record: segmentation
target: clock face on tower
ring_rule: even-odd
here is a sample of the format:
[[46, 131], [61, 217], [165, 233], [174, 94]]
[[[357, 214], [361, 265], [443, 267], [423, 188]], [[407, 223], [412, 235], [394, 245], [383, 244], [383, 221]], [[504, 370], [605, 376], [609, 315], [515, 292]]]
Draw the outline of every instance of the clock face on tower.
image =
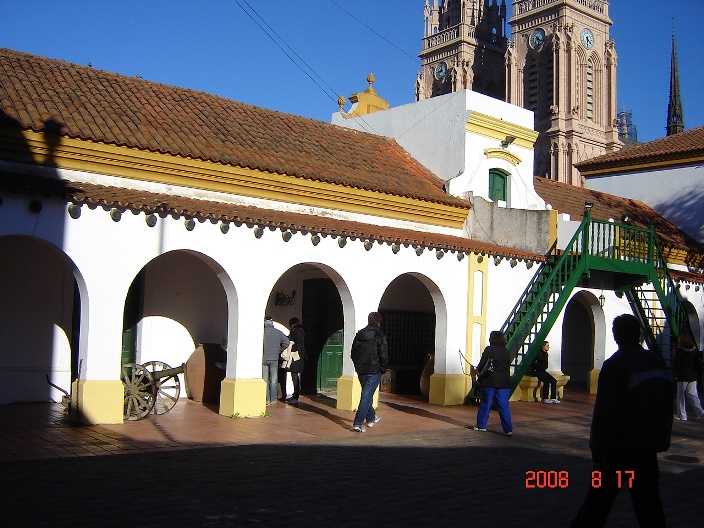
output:
[[590, 49], [593, 47], [594, 42], [594, 38], [593, 33], [588, 29], [586, 28], [581, 31], [581, 41], [585, 48]]
[[436, 79], [441, 81], [447, 76], [448, 70], [447, 64], [444, 62], [439, 62], [435, 68], [435, 75]]
[[542, 46], [546, 40], [546, 36], [545, 32], [542, 28], [538, 28], [533, 31], [529, 38], [529, 44], [531, 48], [536, 49]]

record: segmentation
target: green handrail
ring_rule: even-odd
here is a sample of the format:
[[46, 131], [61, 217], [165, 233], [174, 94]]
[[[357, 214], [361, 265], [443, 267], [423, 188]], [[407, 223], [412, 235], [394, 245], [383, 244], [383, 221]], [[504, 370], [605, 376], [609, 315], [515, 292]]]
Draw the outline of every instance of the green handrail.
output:
[[[667, 263], [656, 241], [653, 228], [645, 228], [591, 219], [590, 210], [585, 210], [583, 219], [564, 251], [559, 253], [552, 247], [547, 262], [540, 266], [512, 309], [501, 329], [507, 340], [507, 347], [513, 356], [512, 393], [520, 382], [565, 305], [573, 289], [584, 275], [589, 276], [592, 263], [596, 264], [598, 258], [645, 265], [651, 270], [652, 281], [656, 288], [664, 310], [675, 331], [689, 326], [688, 318], [667, 269]], [[476, 398], [474, 386], [467, 398]], [[641, 321], [647, 316], [640, 312]]]

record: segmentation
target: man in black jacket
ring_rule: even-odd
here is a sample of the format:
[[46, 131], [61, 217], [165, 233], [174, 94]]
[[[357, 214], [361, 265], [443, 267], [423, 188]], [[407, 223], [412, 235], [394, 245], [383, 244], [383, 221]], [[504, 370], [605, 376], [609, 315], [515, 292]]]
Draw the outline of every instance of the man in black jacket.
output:
[[352, 344], [351, 355], [362, 389], [359, 405], [355, 416], [352, 430], [356, 432], [365, 432], [363, 425], [365, 420], [368, 427], [372, 427], [380, 420], [380, 416], [376, 415], [372, 402], [373, 396], [380, 383], [382, 374], [386, 372], [388, 364], [388, 348], [386, 338], [380, 328], [382, 317], [378, 312], [373, 312], [368, 315], [368, 325], [356, 334]]
[[640, 346], [640, 324], [636, 316], [624, 314], [615, 318], [613, 324], [614, 339], [619, 346], [618, 351], [604, 362], [600, 373], [589, 442], [594, 463], [591, 484], [584, 502], [571, 526], [575, 528], [596, 528], [604, 525], [620, 488], [628, 488], [639, 525], [643, 527], [665, 527], [666, 523], [659, 490], [659, 473], [657, 453], [669, 449], [673, 418], [672, 414], [675, 388], [674, 379], [661, 356]]

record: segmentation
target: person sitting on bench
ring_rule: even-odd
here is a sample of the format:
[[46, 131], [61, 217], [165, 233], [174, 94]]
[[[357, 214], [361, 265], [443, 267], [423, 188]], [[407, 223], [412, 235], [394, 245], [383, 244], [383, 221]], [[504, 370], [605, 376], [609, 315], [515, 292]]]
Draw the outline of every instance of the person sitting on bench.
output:
[[538, 378], [542, 382], [541, 393], [541, 397], [544, 404], [557, 404], [561, 403], [557, 396], [557, 381], [552, 375], [547, 372], [548, 364], [548, 351], [550, 346], [548, 341], [544, 341], [536, 357], [531, 365], [531, 375]]

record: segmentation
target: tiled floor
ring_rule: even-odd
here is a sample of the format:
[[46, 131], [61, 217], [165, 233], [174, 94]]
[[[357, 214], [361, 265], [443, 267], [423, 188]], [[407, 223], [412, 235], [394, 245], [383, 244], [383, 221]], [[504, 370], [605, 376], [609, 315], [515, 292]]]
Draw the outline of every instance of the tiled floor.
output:
[[[336, 410], [334, 395], [301, 396], [300, 404], [294, 407], [281, 402], [267, 407], [268, 417], [234, 419], [217, 414], [215, 406], [206, 405], [182, 398], [169, 413], [114, 425], [79, 426], [70, 424], [59, 404], [36, 403], [0, 406], [0, 421], [3, 425], [0, 435], [0, 460], [43, 459], [82, 456], [91, 456], [146, 451], [253, 444], [299, 443], [324, 443], [331, 440], [348, 438], [356, 434], [350, 431], [353, 412]], [[474, 423], [477, 408], [473, 406], [445, 406], [431, 405], [415, 397], [382, 393], [379, 406], [382, 422], [364, 435], [379, 435], [461, 428]], [[552, 416], [566, 416], [591, 414], [593, 397], [586, 394], [568, 393], [562, 405], [521, 402], [512, 402], [511, 407], [516, 428], [522, 423]], [[492, 412], [489, 425], [498, 428], [498, 417]]]
[[[594, 397], [566, 390], [562, 405], [512, 401], [514, 436], [503, 436], [496, 412], [492, 411], [486, 433], [466, 429], [475, 421], [477, 406], [440, 407], [406, 396], [382, 394], [379, 409], [382, 421], [364, 434], [350, 432], [353, 412], [335, 410], [334, 399], [325, 396], [303, 397], [298, 408], [276, 403], [263, 418], [233, 419], [218, 415], [211, 407], [181, 399], [170, 413], [116, 425], [74, 426], [65, 421], [59, 404], [0, 405], [0, 481], [4, 483], [1, 521], [3, 528], [99, 526], [105, 528], [182, 526], [187, 527], [341, 527], [365, 525], [392, 528], [452, 526], [511, 526], [524, 519], [550, 526], [569, 526], [590, 484], [591, 466], [588, 438]], [[704, 423], [674, 422], [671, 448], [659, 456], [662, 495], [669, 526], [694, 526], [704, 515], [700, 486], [704, 475]], [[619, 494], [606, 527], [629, 528], [637, 524], [628, 493]], [[528, 489], [529, 474], [559, 472], [569, 478], [562, 487]]]

